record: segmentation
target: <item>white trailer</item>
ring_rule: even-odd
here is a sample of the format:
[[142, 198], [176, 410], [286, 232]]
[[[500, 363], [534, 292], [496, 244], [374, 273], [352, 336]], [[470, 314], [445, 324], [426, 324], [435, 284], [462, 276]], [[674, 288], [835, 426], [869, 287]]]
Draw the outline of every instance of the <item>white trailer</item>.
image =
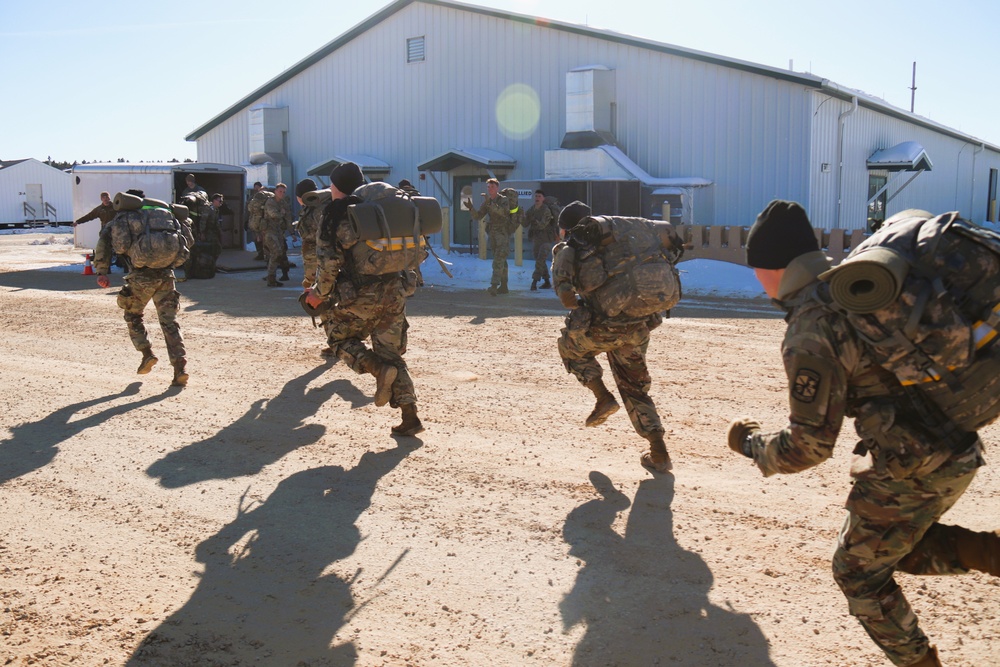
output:
[[[72, 200], [74, 221], [100, 204], [100, 192], [107, 191], [113, 199], [116, 193], [134, 189], [142, 190], [147, 197], [176, 203], [186, 187], [185, 176], [193, 173], [198, 185], [204, 188], [209, 196], [217, 192], [224, 196], [224, 209], [220, 218], [223, 246], [227, 248], [243, 248], [245, 243], [244, 229], [246, 189], [246, 172], [244, 167], [212, 163], [99, 163], [73, 166], [72, 171]], [[74, 228], [74, 243], [76, 247], [91, 249], [96, 245], [100, 228], [100, 220], [92, 220]]]

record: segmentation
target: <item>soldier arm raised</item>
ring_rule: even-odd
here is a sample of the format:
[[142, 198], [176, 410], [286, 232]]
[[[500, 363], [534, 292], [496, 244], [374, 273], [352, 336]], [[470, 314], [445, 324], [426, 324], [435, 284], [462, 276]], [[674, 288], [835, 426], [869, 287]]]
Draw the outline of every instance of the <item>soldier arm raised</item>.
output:
[[78, 225], [85, 222], [99, 218], [102, 211], [102, 205], [99, 205], [91, 211], [78, 219], [74, 222], [74, 226]]

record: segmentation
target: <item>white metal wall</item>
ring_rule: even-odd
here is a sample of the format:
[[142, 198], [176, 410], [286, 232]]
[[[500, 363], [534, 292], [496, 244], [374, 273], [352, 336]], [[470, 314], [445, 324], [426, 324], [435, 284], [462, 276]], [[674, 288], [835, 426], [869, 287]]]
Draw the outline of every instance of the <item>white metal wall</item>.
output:
[[23, 223], [25, 219], [23, 205], [25, 201], [24, 193], [26, 184], [41, 184], [43, 200], [56, 209], [55, 217], [48, 215], [50, 222], [67, 222], [73, 219], [71, 195], [71, 176], [63, 171], [49, 166], [35, 159], [29, 159], [0, 170], [0, 223]]
[[[713, 181], [714, 217], [699, 224], [748, 225], [772, 197], [806, 202], [817, 226], [832, 227], [836, 220], [836, 118], [850, 104], [818, 93], [809, 85], [601, 38], [517, 22], [472, 11], [414, 2], [253, 103], [289, 107], [288, 155], [297, 181], [309, 166], [338, 154], [365, 153], [393, 165], [387, 181], [409, 178], [423, 193], [447, 199], [431, 178], [419, 182], [416, 165], [453, 148], [486, 147], [511, 155], [518, 162], [509, 179], [534, 180], [544, 175], [544, 150], [559, 147], [565, 131], [565, 74], [583, 65], [604, 65], [615, 69], [618, 141], [628, 156], [654, 177], [704, 177]], [[936, 198], [951, 192], [951, 206], [968, 207], [967, 183], [972, 172], [955, 174], [954, 167], [971, 168], [971, 148], [949, 165], [949, 154], [958, 153], [956, 140], [870, 110], [861, 109], [845, 122], [844, 227], [863, 227], [867, 185], [866, 158], [875, 150], [906, 140], [920, 141], [931, 155], [937, 175], [922, 174], [919, 185], [933, 184]], [[198, 139], [199, 161], [246, 164], [249, 149], [247, 111], [240, 111]], [[498, 125], [494, 108], [505, 87], [524, 83], [537, 93], [540, 108], [537, 130], [525, 137], [507, 136]], [[425, 37], [426, 62], [405, 64], [406, 38]], [[919, 189], [916, 182], [891, 205], [912, 206]], [[988, 173], [986, 155], [993, 161], [997, 155], [989, 150], [978, 153], [976, 172]], [[972, 198], [975, 206], [985, 208], [986, 190]], [[438, 175], [445, 190], [451, 184]], [[820, 171], [825, 161], [831, 171]]]
[[[865, 162], [877, 150], [888, 148], [905, 141], [916, 141], [924, 147], [933, 165], [932, 170], [921, 173], [896, 197], [887, 204], [887, 215], [909, 208], [919, 208], [935, 213], [957, 210], [965, 217], [978, 222], [986, 220], [989, 168], [1000, 169], [1000, 152], [861, 106], [843, 119], [844, 149], [842, 200], [839, 226], [837, 222], [837, 143], [839, 115], [851, 107], [851, 102], [832, 98], [819, 91], [812, 95], [817, 110], [812, 139], [813, 155], [809, 168], [813, 183], [810, 214], [815, 226], [827, 228], [864, 229], [866, 225], [869, 173]], [[895, 177], [890, 173], [890, 196], [910, 177], [907, 172]], [[821, 166], [824, 162], [832, 165], [831, 173], [822, 173]]]

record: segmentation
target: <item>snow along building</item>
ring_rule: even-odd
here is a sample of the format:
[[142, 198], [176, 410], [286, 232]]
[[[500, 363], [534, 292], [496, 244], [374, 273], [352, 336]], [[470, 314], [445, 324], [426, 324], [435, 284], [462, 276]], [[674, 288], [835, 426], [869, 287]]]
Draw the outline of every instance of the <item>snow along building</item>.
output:
[[68, 173], [32, 158], [18, 160], [0, 161], [0, 225], [17, 225], [70, 223], [74, 220], [71, 199], [71, 177]]
[[449, 210], [452, 244], [475, 242], [469, 214], [459, 206], [464, 194], [479, 195], [488, 176], [514, 182], [526, 199], [535, 183], [562, 200], [584, 199], [599, 213], [661, 217], [693, 226], [748, 226], [771, 198], [801, 201], [817, 229], [858, 230], [899, 210], [918, 207], [937, 213], [956, 209], [974, 222], [997, 221], [1000, 148], [812, 74], [789, 71], [615, 33], [445, 0], [396, 0], [193, 131], [186, 139], [197, 142], [198, 161], [247, 165], [249, 181], [292, 183], [309, 175], [324, 180], [335, 163], [357, 161], [373, 180], [411, 180], [423, 194], [437, 197]]

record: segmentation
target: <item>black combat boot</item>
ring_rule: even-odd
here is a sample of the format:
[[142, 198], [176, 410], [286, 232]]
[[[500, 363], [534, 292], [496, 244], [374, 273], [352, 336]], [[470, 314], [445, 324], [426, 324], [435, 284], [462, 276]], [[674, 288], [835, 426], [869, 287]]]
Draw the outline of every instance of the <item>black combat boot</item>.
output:
[[537, 291], [538, 287], [537, 286], [538, 281], [537, 279], [533, 279], [530, 286], [530, 290], [533, 291]]
[[501, 284], [497, 290], [497, 294], [506, 294], [509, 292], [506, 278], [504, 278]]
[[151, 347], [146, 347], [141, 350], [143, 357], [137, 370], [137, 374], [148, 374], [159, 359], [152, 352]]
[[189, 375], [186, 371], [186, 359], [182, 358], [173, 362], [174, 371], [174, 375], [171, 386], [178, 387], [184, 387], [188, 383]]
[[374, 396], [374, 404], [379, 407], [386, 405], [390, 400], [392, 393], [392, 385], [398, 374], [398, 370], [394, 365], [386, 363], [380, 360], [372, 353], [362, 358], [361, 363], [361, 367], [363, 371], [371, 374], [376, 378], [376, 390]]
[[287, 267], [283, 269], [282, 270], [282, 275], [279, 279], [279, 280], [284, 281], [289, 281], [290, 279], [288, 272], [288, 268]]
[[399, 425], [392, 427], [391, 432], [396, 435], [405, 436], [412, 436], [425, 431], [417, 414], [417, 410], [415, 402], [410, 404], [405, 404], [400, 406], [402, 411], [402, 421]]
[[657, 432], [647, 437], [650, 444], [650, 450], [642, 455], [640, 460], [642, 465], [662, 474], [668, 472], [673, 468], [666, 448], [662, 432]]
[[551, 289], [551, 285], [550, 280], [548, 276], [545, 276], [543, 279], [542, 289]]
[[596, 399], [596, 403], [594, 409], [585, 421], [585, 426], [590, 427], [597, 426], [604, 423], [609, 417], [619, 410], [620, 407], [613, 395], [609, 392], [602, 380], [599, 378], [584, 385], [593, 392]]

